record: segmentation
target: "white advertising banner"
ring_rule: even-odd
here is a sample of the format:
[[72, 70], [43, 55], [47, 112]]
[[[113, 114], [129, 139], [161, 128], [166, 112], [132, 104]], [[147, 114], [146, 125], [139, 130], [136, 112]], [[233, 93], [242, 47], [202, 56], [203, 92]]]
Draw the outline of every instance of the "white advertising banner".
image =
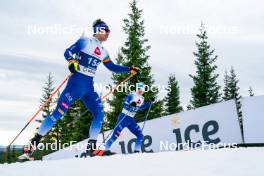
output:
[[[144, 138], [141, 150], [144, 152], [155, 152], [177, 150], [195, 148], [208, 147], [212, 144], [216, 144], [219, 146], [228, 145], [232, 145], [235, 143], [242, 143], [242, 139], [236, 111], [235, 102], [232, 100], [199, 108], [192, 110], [171, 115], [147, 121], [143, 130]], [[55, 152], [44, 157], [45, 160], [78, 157], [85, 157], [85, 147], [87, 143], [87, 139], [83, 141], [65, 149]], [[111, 150], [118, 153], [132, 153], [135, 143], [135, 137], [126, 129], [124, 129], [116, 142], [112, 146]], [[98, 139], [98, 143], [102, 142], [102, 135], [100, 135]], [[112, 131], [107, 131], [104, 136], [106, 136]], [[138, 124], [142, 126], [143, 122]]]
[[244, 134], [245, 143], [264, 143], [264, 126], [263, 128], [264, 122], [264, 96], [253, 96], [255, 97], [250, 97], [244, 98], [243, 97], [242, 102], [243, 124]]

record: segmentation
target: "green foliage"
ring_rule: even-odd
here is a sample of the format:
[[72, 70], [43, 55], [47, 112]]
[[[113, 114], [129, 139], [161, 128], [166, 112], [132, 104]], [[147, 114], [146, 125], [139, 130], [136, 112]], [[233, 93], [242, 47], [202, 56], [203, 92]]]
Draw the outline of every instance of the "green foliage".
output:
[[[47, 79], [45, 83], [44, 82], [42, 98], [40, 100], [40, 106], [42, 106], [49, 98], [52, 94], [55, 89], [54, 86], [54, 79], [51, 73], [49, 73], [47, 77]], [[43, 119], [37, 119], [36, 122], [40, 123], [44, 122], [42, 121], [51, 114], [53, 110], [52, 107], [52, 105], [56, 102], [54, 98], [52, 98], [46, 105], [42, 111], [42, 115]], [[53, 139], [53, 134], [55, 130], [54, 127], [48, 134], [41, 139], [41, 143], [46, 144], [54, 143], [55, 141], [54, 137]], [[41, 159], [42, 156], [52, 152], [51, 150], [47, 150], [43, 151], [38, 151], [34, 153], [36, 159]]]
[[2, 151], [0, 151], [0, 163], [13, 163], [17, 161], [17, 157], [22, 154], [22, 152], [21, 148], [17, 148], [17, 146], [13, 145], [11, 146], [9, 146], [11, 147]]
[[[119, 64], [127, 66], [135, 66], [141, 69], [141, 75], [132, 78], [124, 87], [127, 87], [131, 85], [134, 85], [138, 82], [143, 82], [150, 87], [154, 84], [153, 76], [151, 73], [151, 68], [148, 63], [149, 56], [147, 53], [150, 48], [147, 44], [148, 40], [145, 37], [144, 20], [141, 19], [142, 14], [142, 10], [138, 9], [137, 2], [134, 0], [130, 3], [131, 12], [128, 14], [128, 18], [123, 20], [124, 24], [123, 29], [127, 37], [124, 45], [118, 53], [117, 62]], [[122, 108], [122, 102], [124, 98], [129, 92], [121, 91], [123, 92], [114, 92], [113, 99], [108, 101], [111, 107], [111, 111], [107, 115], [107, 128], [113, 128], [117, 120], [117, 115], [121, 112]], [[155, 118], [161, 116], [162, 110], [162, 101], [158, 101], [153, 105], [149, 115], [150, 119]], [[127, 74], [113, 74], [112, 78], [115, 84], [119, 83], [129, 75]], [[157, 87], [154, 91], [147, 91], [144, 95], [146, 102], [152, 97], [156, 97], [158, 93]], [[143, 121], [146, 111], [139, 112], [135, 118], [139, 121]]]
[[220, 87], [217, 83], [217, 79], [219, 75], [215, 73], [217, 67], [215, 64], [217, 57], [218, 56], [214, 55], [214, 50], [211, 50], [209, 45], [207, 41], [208, 39], [206, 31], [204, 25], [202, 24], [200, 29], [200, 33], [197, 36], [199, 40], [196, 44], [197, 48], [198, 51], [193, 53], [196, 58], [195, 63], [196, 69], [196, 73], [195, 75], [191, 75], [189, 76], [193, 79], [194, 85], [191, 89], [192, 96], [191, 103], [192, 107], [197, 108], [199, 107], [208, 105], [219, 102], [221, 97], [220, 91]]
[[164, 100], [165, 104], [165, 114], [169, 115], [170, 114], [181, 112], [183, 109], [180, 104], [180, 92], [178, 84], [178, 80], [177, 82], [175, 75], [170, 75], [169, 78], [167, 90], [168, 92]]
[[225, 85], [223, 90], [224, 92], [223, 100], [229, 100], [234, 99], [236, 104], [236, 108], [238, 116], [238, 118], [242, 135], [244, 140], [243, 122], [243, 117], [241, 107], [242, 106], [241, 102], [241, 98], [242, 98], [240, 94], [239, 93], [239, 89], [240, 89], [238, 85], [239, 79], [238, 81], [237, 76], [233, 67], [232, 66], [230, 70], [230, 74], [229, 76], [226, 70], [224, 80], [224, 85]]
[[223, 88], [224, 93], [223, 100], [229, 100], [234, 99], [236, 103], [237, 112], [240, 119], [242, 121], [241, 101], [241, 97], [239, 93], [239, 89], [240, 89], [238, 85], [239, 80], [237, 78], [237, 74], [236, 76], [235, 71], [233, 67], [231, 67], [230, 71], [230, 75], [228, 75], [227, 71], [225, 72], [224, 83], [224, 90]]

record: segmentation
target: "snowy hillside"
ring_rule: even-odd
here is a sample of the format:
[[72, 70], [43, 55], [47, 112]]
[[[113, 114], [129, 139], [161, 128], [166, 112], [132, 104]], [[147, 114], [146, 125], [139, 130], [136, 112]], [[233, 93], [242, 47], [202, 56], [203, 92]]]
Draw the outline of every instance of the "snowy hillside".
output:
[[167, 176], [171, 175], [176, 176], [254, 176], [260, 176], [264, 175], [263, 159], [264, 157], [264, 148], [242, 148], [238, 149], [227, 149], [204, 151], [191, 151], [169, 152], [156, 153], [148, 154], [118, 155], [107, 157], [100, 157], [81, 159], [70, 159], [47, 161], [38, 161], [22, 163], [8, 164], [0, 165], [0, 176], [50, 176], [54, 175], [69, 176], [92, 176], [96, 175], [113, 176], [123, 175], [128, 176], [137, 176], [141, 175], [146, 176], [160, 176], [164, 175]]

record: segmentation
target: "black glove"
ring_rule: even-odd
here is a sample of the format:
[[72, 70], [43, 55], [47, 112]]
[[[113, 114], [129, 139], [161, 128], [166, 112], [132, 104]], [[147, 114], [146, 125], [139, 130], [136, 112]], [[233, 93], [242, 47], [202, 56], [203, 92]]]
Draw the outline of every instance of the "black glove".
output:
[[77, 61], [73, 59], [71, 60], [69, 60], [68, 69], [69, 69], [71, 73], [75, 73], [79, 70], [79, 66], [78, 61]]
[[137, 103], [135, 102], [133, 102], [131, 103], [130, 104], [131, 107], [136, 107], [137, 105]]

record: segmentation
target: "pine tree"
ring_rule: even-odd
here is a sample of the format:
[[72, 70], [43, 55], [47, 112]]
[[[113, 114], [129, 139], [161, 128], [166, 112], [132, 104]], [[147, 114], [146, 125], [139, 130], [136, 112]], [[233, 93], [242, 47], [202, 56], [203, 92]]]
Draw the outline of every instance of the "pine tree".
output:
[[8, 148], [5, 148], [2, 152], [0, 149], [0, 163], [13, 163], [17, 162], [17, 157], [21, 155], [22, 153], [22, 151], [20, 151], [20, 148], [17, 148], [17, 145], [12, 145]]
[[0, 164], [1, 164], [5, 163], [4, 156], [4, 152], [0, 152]]
[[228, 85], [229, 85], [230, 78], [227, 71], [225, 69], [224, 82], [223, 94], [224, 92], [223, 96], [223, 100], [228, 100], [232, 99], [230, 93]]
[[236, 103], [237, 111], [238, 115], [240, 119], [241, 124], [242, 123], [242, 119], [241, 102], [241, 97], [239, 93], [239, 89], [240, 89], [238, 85], [239, 80], [237, 78], [237, 74], [236, 76], [235, 71], [233, 67], [232, 66], [230, 70], [230, 74], [229, 76], [227, 72], [225, 72], [224, 85], [225, 85], [223, 90], [224, 92], [223, 100], [227, 101], [228, 100], [234, 99]]
[[183, 110], [183, 109], [180, 105], [180, 92], [178, 84], [178, 80], [177, 82], [175, 75], [170, 75], [169, 77], [168, 86], [166, 90], [168, 91], [167, 95], [164, 100], [166, 109], [165, 110], [165, 114], [169, 115], [175, 113], [177, 113]]
[[[47, 77], [47, 79], [43, 87], [43, 92], [42, 97], [40, 100], [40, 106], [41, 106], [46, 102], [53, 92], [55, 88], [54, 89], [53, 83], [54, 85], [54, 79], [51, 73], [49, 73]], [[37, 119], [36, 122], [41, 123], [42, 123], [45, 118], [49, 116], [52, 112], [53, 111], [52, 106], [55, 102], [53, 98], [49, 101], [43, 109], [42, 112], [42, 118], [44, 119]], [[50, 144], [55, 142], [55, 141], [52, 135], [54, 129], [42, 138], [41, 143], [46, 144]], [[41, 159], [42, 155], [43, 156], [53, 151], [47, 149], [47, 150], [40, 151], [36, 151], [34, 154], [36, 159]]]
[[[53, 86], [54, 83], [52, 74], [50, 73], [49, 73], [47, 78], [47, 82], [46, 80], [44, 87], [43, 85], [43, 90], [44, 92], [41, 99], [40, 100], [41, 105], [43, 105], [51, 95], [53, 92], [55, 88]], [[51, 114], [52, 110], [53, 99], [50, 101], [49, 101], [42, 111], [43, 112], [42, 114], [43, 118], [45, 118]]]
[[1, 151], [0, 149], [0, 162], [1, 164], [5, 162], [4, 155], [5, 157], [5, 151], [2, 151], [2, 148], [0, 146]]
[[[150, 48], [150, 46], [146, 44], [148, 40], [143, 36], [145, 36], [144, 21], [141, 19], [142, 15], [142, 11], [137, 6], [137, 1], [133, 0], [130, 4], [131, 11], [128, 15], [128, 18], [123, 20], [124, 24], [123, 29], [126, 34], [127, 34], [127, 38], [124, 45], [118, 53], [117, 63], [128, 66], [135, 66], [141, 68], [141, 75], [133, 78], [123, 87], [127, 87], [131, 85], [135, 85], [136, 83], [141, 81], [145, 83], [149, 87], [153, 86], [154, 82], [153, 77], [151, 73], [151, 68], [148, 63], [149, 56], [147, 53]], [[118, 114], [122, 111], [122, 102], [124, 98], [127, 94], [127, 92], [115, 92], [113, 95], [113, 99], [109, 102], [111, 107], [111, 111], [107, 114], [108, 124], [108, 128], [113, 128], [116, 122]], [[161, 116], [162, 110], [162, 101], [159, 101], [153, 105], [149, 115], [150, 119], [155, 118]], [[158, 93], [157, 87], [153, 92], [148, 90], [144, 95], [146, 102], [152, 97], [156, 97]], [[129, 75], [125, 74], [113, 74], [112, 78], [115, 84], [116, 84]], [[135, 118], [139, 121], [143, 121], [146, 111], [139, 112]]]
[[[41, 99], [40, 100], [41, 105], [42, 105], [46, 102], [53, 92], [55, 88], [54, 89], [53, 83], [54, 85], [54, 79], [51, 73], [49, 73], [47, 79], [47, 80], [44, 85], [43, 88], [44, 93], [43, 94]], [[43, 107], [42, 114], [43, 120], [35, 120], [38, 122], [42, 123], [45, 118], [49, 116], [52, 112], [53, 111], [52, 106], [54, 102], [54, 100], [52, 97], [51, 102], [50, 100], [44, 108]], [[45, 144], [46, 143], [53, 143], [54, 141], [50, 133], [48, 134], [42, 138], [41, 142]]]
[[207, 41], [208, 39], [204, 24], [201, 24], [200, 31], [200, 32], [197, 36], [199, 40], [196, 44], [198, 51], [193, 53], [196, 58], [195, 62], [196, 68], [196, 75], [190, 75], [194, 82], [194, 86], [191, 89], [192, 97], [191, 101], [190, 101], [193, 107], [196, 108], [203, 106], [208, 105], [219, 102], [221, 97], [220, 91], [220, 87], [217, 82], [217, 79], [220, 75], [215, 73], [217, 67], [215, 64], [216, 61], [218, 56], [213, 54], [215, 50], [211, 50], [209, 45]]
[[12, 154], [11, 156], [13, 148], [10, 146], [10, 147], [6, 152], [7, 154], [6, 159], [7, 157], [6, 161], [7, 163], [11, 163], [12, 159]]
[[22, 154], [21, 153], [20, 151], [19, 153], [18, 147], [17, 149], [16, 145], [12, 145], [14, 146], [10, 146], [12, 147], [10, 155], [11, 155], [10, 157], [10, 159], [11, 157], [10, 162], [13, 163], [17, 161], [17, 157]]
[[236, 108], [238, 116], [238, 118], [242, 135], [242, 137], [244, 141], [243, 123], [243, 119], [241, 107], [242, 106], [241, 102], [241, 98], [242, 98], [240, 94], [239, 93], [239, 89], [240, 89], [238, 85], [239, 80], [237, 78], [237, 74], [236, 76], [235, 71], [233, 67], [232, 66], [230, 70], [230, 74], [229, 76], [227, 72], [225, 72], [224, 85], [225, 83], [224, 89], [224, 93], [223, 100], [229, 100], [234, 99], [236, 104]]
[[250, 96], [252, 96], [250, 97], [254, 96], [254, 93], [252, 87], [250, 86], [248, 91]]

